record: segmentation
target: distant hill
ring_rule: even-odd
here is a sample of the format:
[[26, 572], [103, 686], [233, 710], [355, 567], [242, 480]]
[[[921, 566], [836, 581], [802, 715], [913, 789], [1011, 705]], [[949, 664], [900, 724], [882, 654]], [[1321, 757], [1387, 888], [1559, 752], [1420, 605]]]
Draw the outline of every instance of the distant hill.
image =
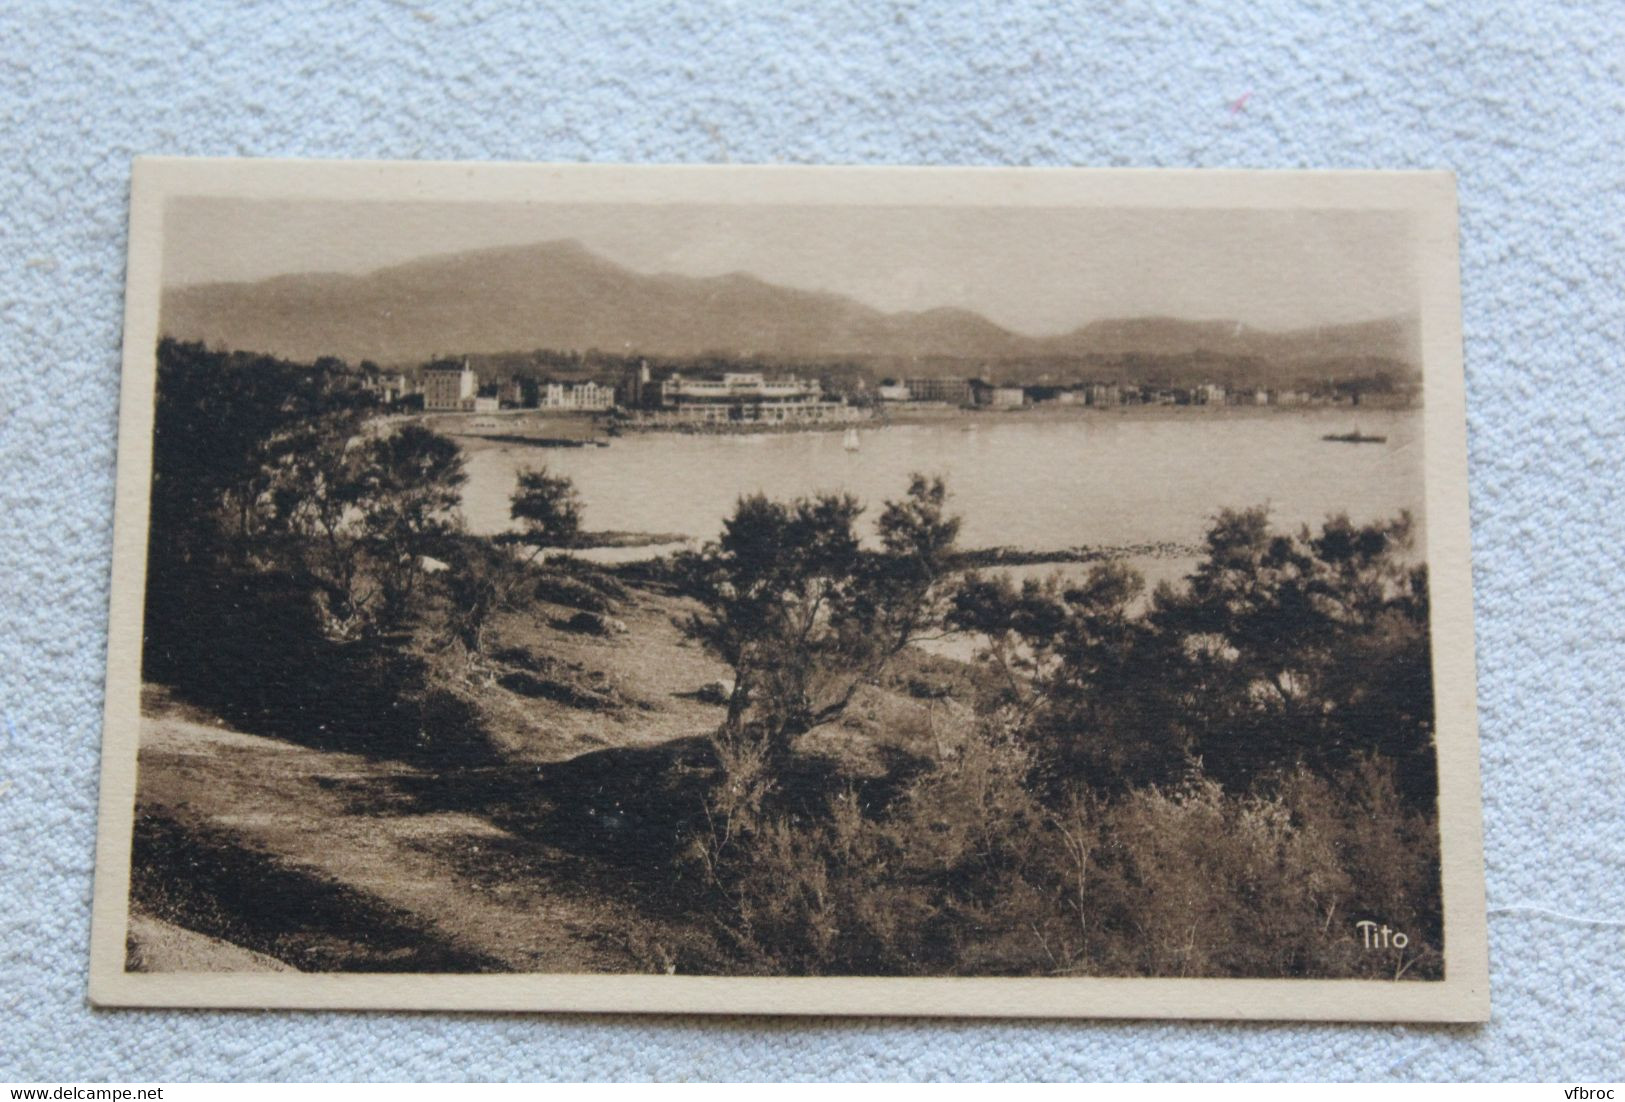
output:
[[1352, 324], [1301, 329], [1282, 332], [1257, 329], [1232, 321], [1193, 321], [1160, 317], [1096, 321], [1062, 336], [1040, 341], [1048, 352], [1070, 355], [1121, 355], [1182, 356], [1203, 353], [1231, 357], [1253, 357], [1276, 361], [1310, 361], [1373, 358], [1415, 364], [1419, 356], [1417, 327], [1412, 319], [1393, 318]]
[[638, 274], [593, 253], [573, 240], [428, 257], [358, 276], [323, 273], [281, 276], [256, 282], [167, 287], [160, 326], [166, 336], [299, 359], [328, 355], [387, 364], [419, 363], [436, 354], [491, 353], [541, 348], [634, 352], [675, 357], [714, 354], [801, 359], [832, 358], [921, 362], [922, 371], [948, 372], [952, 363], [1092, 358], [1138, 354], [1159, 357], [1205, 354], [1270, 361], [1278, 370], [1289, 362], [1366, 359], [1415, 364], [1415, 322], [1400, 319], [1280, 333], [1251, 329], [1234, 322], [1144, 318], [1094, 322], [1057, 337], [1034, 338], [1012, 332], [969, 310], [954, 309], [885, 313], [841, 295], [776, 286], [747, 274], [701, 277]]

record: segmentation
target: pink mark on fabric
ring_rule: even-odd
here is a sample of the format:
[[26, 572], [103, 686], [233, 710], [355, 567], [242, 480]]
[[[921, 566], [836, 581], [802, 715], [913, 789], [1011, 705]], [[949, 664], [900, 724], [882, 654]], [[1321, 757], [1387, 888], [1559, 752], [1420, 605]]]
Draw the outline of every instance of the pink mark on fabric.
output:
[[1253, 94], [1250, 89], [1238, 98], [1230, 102], [1229, 107], [1230, 113], [1234, 114], [1239, 113], [1245, 110], [1247, 102]]

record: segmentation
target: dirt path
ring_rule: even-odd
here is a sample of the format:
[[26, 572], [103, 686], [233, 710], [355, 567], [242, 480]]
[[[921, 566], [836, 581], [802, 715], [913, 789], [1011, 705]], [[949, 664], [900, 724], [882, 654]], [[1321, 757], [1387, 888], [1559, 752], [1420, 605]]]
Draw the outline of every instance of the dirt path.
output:
[[[137, 831], [137, 877], [131, 934], [132, 962], [167, 970], [209, 968], [187, 945], [235, 945], [247, 951], [230, 959], [244, 968], [277, 961], [305, 969], [594, 972], [643, 970], [650, 966], [604, 934], [626, 923], [614, 904], [549, 876], [572, 859], [536, 840], [519, 838], [475, 810], [437, 810], [409, 797], [433, 777], [408, 765], [346, 753], [305, 748], [230, 730], [163, 707], [143, 720]], [[157, 938], [152, 932], [173, 927], [202, 936]], [[524, 784], [524, 777], [504, 777], [506, 793]]]

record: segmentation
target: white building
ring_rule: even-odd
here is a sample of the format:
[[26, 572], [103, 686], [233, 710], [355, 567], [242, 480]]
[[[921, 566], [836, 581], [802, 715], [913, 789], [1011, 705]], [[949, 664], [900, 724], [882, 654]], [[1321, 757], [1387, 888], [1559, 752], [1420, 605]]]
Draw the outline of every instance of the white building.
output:
[[402, 400], [408, 392], [407, 383], [404, 375], [398, 372], [379, 374], [373, 384], [380, 399], [385, 404], [394, 404]]
[[817, 401], [822, 393], [818, 382], [799, 379], [792, 375], [780, 380], [768, 380], [759, 372], [728, 372], [717, 378], [685, 378], [679, 373], [674, 373], [663, 381], [661, 388], [662, 404], [669, 407], [702, 404], [792, 403]]
[[821, 385], [816, 381], [799, 379], [793, 375], [771, 381], [760, 372], [732, 372], [709, 378], [687, 378], [675, 372], [660, 384], [660, 409], [648, 415], [653, 423], [727, 423], [731, 422], [776, 423], [846, 421], [858, 419], [860, 411], [842, 401], [823, 401]]
[[542, 387], [539, 396], [539, 405], [544, 408], [574, 410], [601, 410], [610, 408], [614, 404], [615, 392], [613, 387], [603, 386], [592, 380], [575, 384], [549, 382]]

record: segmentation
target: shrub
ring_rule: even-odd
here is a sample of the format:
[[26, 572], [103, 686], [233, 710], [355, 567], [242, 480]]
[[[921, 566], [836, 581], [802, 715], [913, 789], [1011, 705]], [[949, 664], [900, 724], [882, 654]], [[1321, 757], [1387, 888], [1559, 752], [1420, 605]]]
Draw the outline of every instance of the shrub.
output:
[[713, 919], [728, 941], [758, 970], [781, 974], [932, 974], [956, 969], [1011, 971], [1007, 953], [989, 966], [983, 947], [998, 912], [1015, 929], [1008, 892], [1030, 860], [1033, 830], [1043, 813], [1020, 784], [1030, 764], [1014, 742], [987, 739], [973, 719], [966, 717], [939, 730], [940, 757], [887, 807], [848, 786], [817, 806], [789, 810], [775, 783], [770, 755], [760, 740], [718, 734], [719, 779], [708, 805], [709, 829], [690, 850], [713, 886]]
[[613, 608], [612, 602], [598, 589], [572, 577], [548, 572], [538, 577], [533, 591], [538, 600], [592, 613], [606, 613]]
[[[851, 787], [818, 806], [791, 813], [777, 797], [762, 745], [750, 740], [718, 741], [720, 777], [709, 804], [709, 829], [691, 850], [712, 886], [711, 917], [727, 943], [755, 970], [779, 974], [902, 974], [1429, 978], [1440, 974], [1437, 868], [1429, 817], [1404, 811], [1388, 768], [1371, 761], [1331, 782], [1300, 769], [1272, 793], [1230, 793], [1196, 771], [1174, 788], [1140, 788], [1108, 799], [1083, 791], [1048, 807], [1027, 788], [1032, 760], [1016, 739], [985, 721], [964, 719], [942, 732], [934, 761], [888, 807], [867, 803]], [[1407, 932], [1406, 950], [1365, 949], [1355, 923], [1365, 918]]]
[[632, 593], [625, 584], [600, 565], [571, 557], [562, 557], [550, 561], [551, 573], [555, 576], [567, 577], [572, 581], [597, 593], [612, 604], [624, 603], [631, 599]]
[[[1428, 978], [1440, 975], [1437, 852], [1424, 841], [1435, 834], [1429, 816], [1403, 812], [1390, 771], [1371, 761], [1331, 782], [1299, 769], [1273, 794], [1226, 792], [1213, 780], [1194, 774], [1174, 789], [1138, 789], [1096, 809], [1082, 827], [1094, 857], [1084, 901], [1085, 934], [1071, 971], [1111, 975], [1268, 977]], [[1375, 953], [1365, 948], [1356, 922], [1367, 918], [1408, 933], [1407, 949]]]

